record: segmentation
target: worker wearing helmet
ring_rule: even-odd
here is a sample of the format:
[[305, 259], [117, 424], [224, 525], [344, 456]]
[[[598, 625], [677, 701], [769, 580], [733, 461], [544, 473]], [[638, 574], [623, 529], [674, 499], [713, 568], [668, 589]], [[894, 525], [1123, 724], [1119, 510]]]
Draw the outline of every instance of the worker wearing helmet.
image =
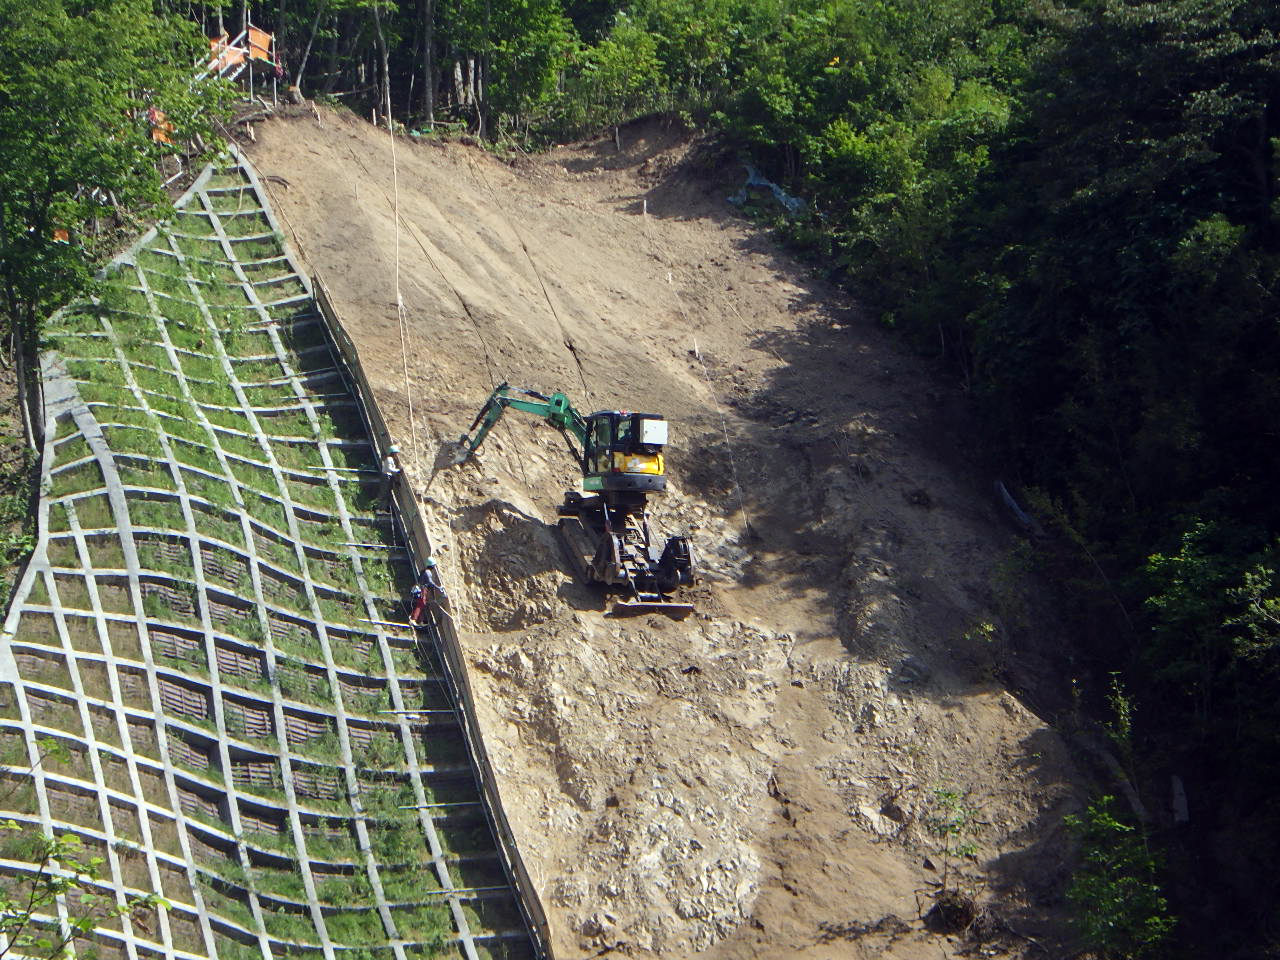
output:
[[401, 472], [401, 467], [398, 457], [400, 450], [399, 445], [391, 444], [387, 449], [381, 464], [381, 472], [379, 492], [379, 510], [389, 513], [391, 503], [393, 487]]
[[439, 570], [434, 558], [429, 557], [426, 561], [422, 572], [411, 591], [412, 604], [410, 618], [410, 623], [416, 627], [426, 626], [428, 622], [428, 613], [434, 608], [443, 606], [448, 597], [440, 579]]

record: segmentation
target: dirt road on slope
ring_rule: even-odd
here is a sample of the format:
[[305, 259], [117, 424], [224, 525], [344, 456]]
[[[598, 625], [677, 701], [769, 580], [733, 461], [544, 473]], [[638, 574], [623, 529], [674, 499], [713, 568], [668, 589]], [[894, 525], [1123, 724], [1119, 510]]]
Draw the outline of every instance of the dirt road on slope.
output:
[[[506, 806], [551, 920], [557, 957], [950, 957], [963, 940], [931, 932], [921, 918], [943, 877], [992, 907], [983, 956], [1022, 956], [1032, 936], [1058, 954], [1058, 905], [1069, 864], [1060, 819], [1079, 802], [1071, 760], [1059, 739], [1005, 684], [1033, 685], [1058, 667], [1038, 651], [1060, 646], [1022, 575], [1016, 544], [990, 495], [990, 480], [969, 457], [961, 399], [834, 289], [814, 279], [739, 215], [725, 198], [743, 182], [740, 166], [713, 162], [681, 133], [655, 123], [622, 130], [622, 137], [506, 164], [472, 147], [400, 140], [393, 179], [389, 138], [348, 113], [308, 114], [260, 126], [252, 157], [270, 183], [279, 214], [332, 292], [408, 461], [454, 600]], [[556, 505], [578, 476], [555, 431], [513, 412], [469, 465], [447, 467], [449, 448], [496, 382], [568, 392], [580, 409], [625, 408], [663, 413], [671, 420], [671, 492], [656, 509], [661, 527], [693, 535], [707, 576], [697, 617], [614, 619], [568, 575], [552, 533]], [[402, 341], [396, 306], [397, 258], [408, 340]]]

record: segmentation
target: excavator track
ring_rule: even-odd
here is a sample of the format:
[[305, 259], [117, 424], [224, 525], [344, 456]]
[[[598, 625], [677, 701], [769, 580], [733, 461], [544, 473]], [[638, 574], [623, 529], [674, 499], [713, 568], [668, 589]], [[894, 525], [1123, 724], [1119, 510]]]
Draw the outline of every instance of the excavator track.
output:
[[656, 612], [679, 618], [694, 612], [693, 604], [673, 600], [652, 585], [656, 560], [651, 554], [647, 524], [643, 513], [621, 510], [620, 530], [606, 528], [620, 525], [616, 522], [606, 525], [606, 507], [596, 498], [585, 499], [573, 494], [560, 506], [557, 530], [568, 561], [579, 579], [624, 594], [613, 604], [614, 615]]
[[612, 612], [616, 615], [636, 615], [648, 612], [662, 613], [677, 619], [682, 619], [694, 611], [694, 604], [667, 600], [621, 599], [615, 602]]

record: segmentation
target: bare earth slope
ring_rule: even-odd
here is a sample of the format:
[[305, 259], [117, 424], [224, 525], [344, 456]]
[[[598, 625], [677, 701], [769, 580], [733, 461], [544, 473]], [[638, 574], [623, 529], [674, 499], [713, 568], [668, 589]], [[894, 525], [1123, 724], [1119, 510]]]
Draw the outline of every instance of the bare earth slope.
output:
[[[1013, 932], [994, 929], [983, 956], [1022, 955], [1033, 936], [1058, 953], [1055, 910], [1067, 865], [1060, 818], [1077, 804], [1071, 761], [1058, 737], [999, 681], [1044, 667], [1011, 651], [1037, 615], [1010, 555], [1014, 544], [976, 467], [965, 458], [961, 401], [887, 335], [774, 247], [726, 203], [741, 170], [713, 168], [676, 133], [655, 124], [624, 131], [621, 154], [610, 140], [506, 165], [472, 147], [399, 141], [393, 182], [389, 137], [346, 113], [308, 113], [262, 126], [252, 158], [273, 182], [274, 202], [307, 258], [329, 285], [407, 458], [447, 574], [509, 814], [550, 916], [558, 956], [939, 958], [961, 947], [921, 921], [946, 867], [940, 823], [949, 820], [972, 855], [950, 860], [947, 881], [979, 895]], [[697, 617], [609, 619], [600, 599], [571, 581], [552, 533], [556, 505], [577, 475], [557, 433], [517, 413], [507, 417], [472, 464], [447, 467], [451, 446], [497, 380], [569, 393], [581, 407], [660, 411], [673, 421], [669, 464], [674, 490], [657, 508], [664, 527], [692, 531], [707, 574]], [[396, 311], [396, 256], [405, 310], [405, 352]]]

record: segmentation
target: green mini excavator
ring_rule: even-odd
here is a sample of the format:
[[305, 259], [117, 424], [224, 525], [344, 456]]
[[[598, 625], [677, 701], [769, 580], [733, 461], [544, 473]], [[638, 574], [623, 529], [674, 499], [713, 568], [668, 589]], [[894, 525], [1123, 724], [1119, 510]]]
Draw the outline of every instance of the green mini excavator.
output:
[[623, 411], [601, 411], [585, 416], [575, 410], [564, 392], [547, 395], [502, 383], [494, 389], [466, 433], [461, 437], [458, 463], [470, 458], [509, 407], [537, 415], [561, 432], [582, 472], [582, 491], [568, 491], [559, 509], [558, 530], [579, 576], [586, 580], [626, 594], [618, 604], [621, 612], [653, 609], [677, 615], [691, 612], [693, 605], [672, 600], [672, 593], [695, 580], [692, 543], [686, 536], [670, 536], [660, 548], [653, 543], [646, 510], [647, 496], [665, 492], [666, 480], [663, 451], [668, 439], [668, 422], [660, 415]]

